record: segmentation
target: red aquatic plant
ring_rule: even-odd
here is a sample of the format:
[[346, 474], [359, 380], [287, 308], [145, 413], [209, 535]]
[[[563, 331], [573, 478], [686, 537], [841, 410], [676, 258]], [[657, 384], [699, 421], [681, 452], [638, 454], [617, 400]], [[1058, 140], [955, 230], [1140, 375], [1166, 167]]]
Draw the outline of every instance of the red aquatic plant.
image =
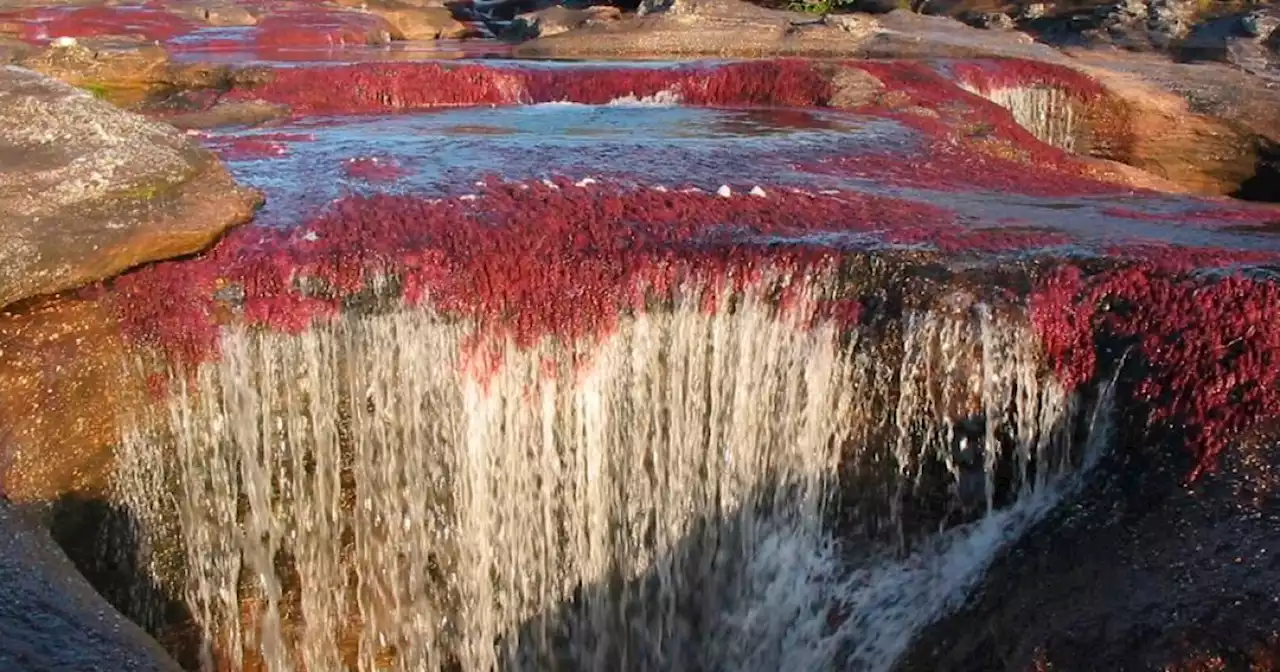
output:
[[1089, 177], [1075, 164], [1067, 163], [1030, 166], [1026, 163], [981, 151], [954, 139], [924, 136], [916, 147], [903, 151], [851, 155], [805, 164], [800, 168], [810, 172], [873, 180], [880, 184], [945, 191], [958, 191], [978, 189], [1034, 196], [1073, 196], [1078, 195], [1129, 194], [1135, 192], [1126, 186]]
[[259, 48], [276, 49], [356, 46], [383, 44], [389, 42], [393, 31], [385, 19], [373, 14], [314, 6], [277, 9], [265, 17], [252, 31], [254, 44]]
[[748, 106], [764, 105], [806, 107], [825, 105], [830, 96], [830, 85], [826, 78], [808, 63], [783, 60], [720, 65], [661, 68], [626, 68], [556, 69], [511, 67], [499, 68], [471, 64], [407, 63], [301, 67], [276, 70], [268, 81], [229, 93], [232, 99], [259, 99], [291, 106], [296, 113], [371, 113], [453, 106], [554, 102], [600, 104], [624, 97], [648, 97], [667, 91], [689, 105]]
[[288, 105], [298, 114], [327, 114], [376, 113], [401, 110], [488, 104], [509, 104], [517, 102], [523, 91], [522, 81], [514, 71], [469, 64], [413, 63], [378, 64], [285, 68], [275, 70], [269, 80], [256, 86], [234, 90], [227, 95], [231, 99], [258, 99]]
[[61, 37], [84, 38], [102, 36], [134, 36], [153, 41], [164, 41], [189, 32], [195, 29], [195, 24], [163, 9], [132, 6], [56, 7], [31, 9], [21, 14], [23, 26], [21, 37], [28, 42], [43, 43]]
[[[827, 231], [900, 232], [915, 239], [932, 229], [950, 229], [956, 226], [948, 212], [921, 204], [854, 193], [829, 198], [779, 190], [766, 197], [722, 198], [713, 194], [534, 183], [488, 183], [478, 197], [435, 200], [409, 196], [378, 195], [343, 199], [325, 212], [291, 230], [237, 229], [203, 257], [144, 268], [116, 280], [112, 294], [128, 337], [163, 349], [176, 359], [195, 362], [215, 354], [218, 315], [236, 305], [246, 323], [293, 331], [329, 314], [380, 275], [397, 279], [407, 303], [427, 302], [435, 311], [475, 320], [485, 338], [512, 338], [522, 346], [548, 336], [573, 340], [607, 332], [621, 315], [690, 282], [741, 284], [759, 279], [766, 270], [805, 269], [833, 262], [839, 250], [806, 242], [807, 235]], [[832, 316], [856, 317], [859, 310], [844, 299], [824, 303]]]
[[1147, 408], [1150, 426], [1167, 428], [1183, 438], [1196, 459], [1192, 477], [1215, 466], [1219, 453], [1239, 431], [1280, 415], [1280, 284], [1242, 277], [1212, 278], [1188, 274], [1159, 263], [1144, 263], [1090, 275], [1070, 265], [1051, 275], [1030, 298], [1031, 316], [1044, 345], [1046, 355], [1065, 384], [1075, 387], [1100, 375], [1096, 342], [1129, 342], [1146, 367], [1134, 388], [1135, 398]]

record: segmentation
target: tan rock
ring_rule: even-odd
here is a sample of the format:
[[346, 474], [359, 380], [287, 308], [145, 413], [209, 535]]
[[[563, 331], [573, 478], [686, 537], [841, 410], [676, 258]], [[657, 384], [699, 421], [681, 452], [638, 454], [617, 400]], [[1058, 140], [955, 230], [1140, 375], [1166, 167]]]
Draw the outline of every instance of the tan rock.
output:
[[382, 18], [391, 26], [393, 40], [416, 40], [455, 39], [469, 36], [473, 32], [472, 28], [454, 18], [452, 12], [444, 6], [443, 0], [339, 0], [338, 4], [359, 9]]
[[600, 6], [583, 9], [570, 9], [559, 4], [539, 10], [519, 15], [513, 23], [514, 29], [518, 35], [550, 36], [564, 33], [590, 25], [609, 23], [622, 19], [621, 9], [609, 6]]
[[0, 595], [5, 596], [0, 601], [0, 669], [34, 672], [61, 670], [127, 670], [140, 672], [179, 671], [179, 666], [153, 639], [123, 616], [97, 594], [44, 529], [10, 502], [0, 499]]
[[1115, 160], [1150, 172], [1201, 194], [1216, 195], [1233, 193], [1258, 171], [1260, 142], [1280, 143], [1280, 92], [1258, 78], [1219, 64], [1176, 64], [1157, 57], [1138, 55], [1117, 56], [1078, 52], [1073, 65], [1102, 82], [1113, 102], [1113, 119], [1093, 122], [1093, 156]]
[[185, 2], [173, 3], [166, 5], [167, 10], [185, 18], [218, 27], [251, 26], [256, 25], [261, 18], [261, 10], [241, 4], [216, 0], [202, 1], [198, 0], [193, 2]]
[[261, 196], [237, 186], [212, 154], [191, 144], [179, 131], [118, 109], [81, 90], [21, 67], [0, 66], [0, 162], [6, 169], [0, 176], [0, 223], [4, 228], [0, 246], [0, 307], [27, 297], [58, 292], [119, 273], [138, 264], [200, 250], [229, 227], [248, 219]]

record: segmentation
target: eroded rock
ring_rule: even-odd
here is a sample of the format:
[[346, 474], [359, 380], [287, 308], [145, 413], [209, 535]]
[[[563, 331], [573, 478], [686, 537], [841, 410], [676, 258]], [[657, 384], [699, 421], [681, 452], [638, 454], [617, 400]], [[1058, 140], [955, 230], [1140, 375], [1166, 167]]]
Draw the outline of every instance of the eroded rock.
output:
[[6, 66], [0, 70], [0, 151], [6, 170], [0, 177], [0, 219], [6, 228], [0, 255], [0, 306], [28, 297], [60, 291], [115, 274], [140, 263], [197, 251], [229, 227], [246, 220], [261, 197], [236, 185], [212, 155], [190, 144], [180, 132], [115, 108], [78, 89], [17, 66]]

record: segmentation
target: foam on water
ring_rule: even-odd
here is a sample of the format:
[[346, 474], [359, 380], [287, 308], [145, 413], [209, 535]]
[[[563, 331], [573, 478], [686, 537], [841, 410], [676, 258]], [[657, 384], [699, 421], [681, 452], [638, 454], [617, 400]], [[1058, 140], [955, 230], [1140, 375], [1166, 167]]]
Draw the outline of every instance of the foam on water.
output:
[[[131, 418], [119, 452], [118, 499], [136, 514], [155, 580], [180, 595], [203, 631], [203, 669], [262, 663], [271, 670], [579, 669], [675, 670], [888, 669], [915, 632], [960, 602], [993, 556], [1055, 502], [1082, 459], [1069, 453], [1077, 406], [1038, 364], [1026, 326], [957, 296], [951, 309], [911, 314], [895, 343], [859, 342], [830, 322], [813, 323], [816, 307], [835, 290], [830, 276], [769, 277], [709, 313], [697, 288], [685, 287], [671, 306], [634, 315], [598, 344], [545, 342], [527, 351], [499, 344], [500, 364], [472, 350], [476, 326], [417, 309], [348, 317], [295, 336], [227, 328], [221, 360], [172, 379], [177, 389], [157, 417]], [[899, 518], [929, 464], [943, 464], [977, 521], [920, 542], [904, 557], [869, 540], [835, 532], [838, 504], [859, 479], [841, 481], [842, 464], [892, 461], [892, 507]], [[995, 506], [997, 464], [1014, 460], [1012, 506]], [[984, 415], [987, 429], [968, 446], [956, 427], [972, 412]], [[767, 297], [790, 282], [804, 288], [801, 300], [782, 311]], [[139, 602], [128, 610], [154, 624], [158, 606]]]

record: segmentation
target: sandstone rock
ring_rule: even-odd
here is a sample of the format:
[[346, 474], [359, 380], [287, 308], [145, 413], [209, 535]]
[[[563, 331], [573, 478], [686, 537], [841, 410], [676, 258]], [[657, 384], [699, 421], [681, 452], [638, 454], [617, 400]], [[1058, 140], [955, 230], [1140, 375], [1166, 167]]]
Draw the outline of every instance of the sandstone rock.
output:
[[180, 671], [179, 667], [157, 643], [108, 604], [78, 572], [44, 529], [9, 502], [0, 497], [0, 593], [5, 596], [0, 602], [0, 669], [30, 672], [63, 672], [70, 670], [113, 672]]
[[5, 224], [4, 243], [0, 248], [0, 306], [31, 296], [58, 292], [109, 276], [141, 263], [200, 250], [228, 227], [246, 220], [261, 197], [237, 186], [211, 154], [190, 144], [179, 132], [112, 107], [81, 90], [16, 66], [5, 66], [0, 69], [0, 152], [6, 170], [0, 177], [0, 220]]
[[1053, 7], [1050, 3], [1038, 2], [1033, 2], [1023, 6], [1019, 11], [1018, 16], [1019, 20], [1026, 21], [1033, 21], [1044, 17], [1049, 14]]
[[28, 45], [18, 39], [0, 34], [0, 64], [10, 63], [20, 59], [29, 53], [31, 49]]
[[393, 39], [411, 40], [454, 39], [466, 36], [473, 31], [470, 27], [454, 18], [452, 12], [445, 7], [427, 6], [415, 6], [392, 0], [362, 2], [361, 7], [364, 11], [381, 17], [391, 26]]
[[580, 10], [570, 9], [561, 5], [557, 5], [517, 16], [510, 26], [515, 35], [524, 37], [556, 35], [586, 26], [607, 23], [619, 20], [622, 16], [620, 8], [606, 6], [598, 6]]

